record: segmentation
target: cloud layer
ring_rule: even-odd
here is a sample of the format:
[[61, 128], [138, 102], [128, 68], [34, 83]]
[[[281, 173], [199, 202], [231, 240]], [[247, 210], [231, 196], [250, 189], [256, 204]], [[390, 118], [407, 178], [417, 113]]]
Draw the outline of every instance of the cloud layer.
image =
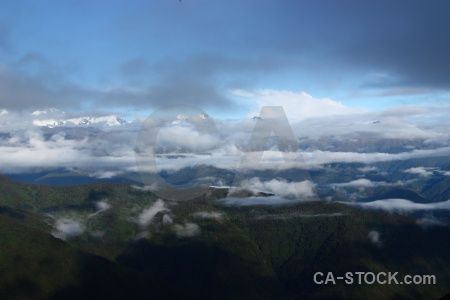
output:
[[315, 196], [314, 189], [315, 185], [311, 181], [293, 182], [288, 182], [284, 180], [280, 180], [274, 179], [267, 181], [262, 181], [258, 178], [252, 178], [248, 180], [243, 180], [241, 183], [241, 187], [247, 190], [255, 192], [269, 192], [282, 197], [307, 199]]
[[[435, 107], [407, 107], [386, 110], [375, 113], [353, 113], [340, 116], [323, 116], [290, 122], [294, 136], [299, 142], [299, 152], [287, 152], [283, 150], [285, 146], [283, 139], [273, 136], [261, 144], [262, 151], [250, 151], [249, 139], [257, 121], [248, 119], [238, 120], [213, 120], [218, 130], [208, 134], [199, 134], [190, 122], [164, 123], [153, 146], [145, 148], [149, 155], [154, 155], [158, 170], [174, 171], [197, 165], [208, 165], [232, 171], [275, 169], [282, 170], [293, 168], [311, 169], [338, 162], [371, 164], [379, 162], [429, 157], [449, 156], [450, 144], [449, 121], [440, 115], [450, 114], [450, 106]], [[63, 113], [56, 110], [43, 110], [34, 112], [3, 112], [0, 118], [0, 173], [17, 173], [57, 168], [82, 169], [89, 176], [100, 179], [109, 179], [131, 172], [137, 171], [136, 161], [137, 139], [142, 120], [138, 118], [133, 121], [115, 126], [97, 124], [69, 126], [41, 127], [33, 124], [36, 119], [45, 119], [50, 115]], [[433, 170], [419, 167], [415, 167], [405, 171], [412, 174], [430, 175]], [[256, 158], [263, 157], [264, 161], [241, 161], [245, 153]], [[271, 130], [270, 120], [262, 120], [266, 127]], [[373, 169], [361, 169], [361, 172], [373, 171]], [[378, 119], [379, 123], [371, 122]], [[445, 170], [439, 173], [445, 175]]]
[[351, 203], [343, 202], [343, 203], [354, 206], [367, 209], [373, 209], [382, 210], [390, 212], [409, 212], [416, 211], [439, 210], [450, 210], [450, 200], [434, 203], [416, 203], [409, 200], [403, 199], [386, 199], [384, 200], [378, 200], [370, 202], [362, 203]]

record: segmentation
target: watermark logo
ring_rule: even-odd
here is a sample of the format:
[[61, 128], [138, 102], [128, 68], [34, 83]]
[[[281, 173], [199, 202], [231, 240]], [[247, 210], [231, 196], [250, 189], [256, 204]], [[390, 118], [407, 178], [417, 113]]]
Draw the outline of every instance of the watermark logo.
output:
[[354, 284], [365, 284], [369, 285], [376, 284], [385, 285], [383, 284], [394, 285], [420, 285], [418, 284], [432, 285], [436, 284], [436, 275], [406, 275], [401, 279], [398, 272], [381, 272], [377, 273], [369, 272], [346, 272], [344, 276], [336, 276], [333, 272], [328, 272], [325, 274], [322, 272], [316, 272], [313, 277], [314, 283], [320, 285], [327, 285], [329, 284], [336, 285], [338, 281], [343, 281], [344, 283], [349, 285]]
[[[292, 129], [282, 106], [263, 106], [261, 111], [246, 147], [233, 183], [234, 186], [239, 186], [242, 181], [248, 179], [255, 170], [260, 171], [265, 171], [270, 170], [272, 175], [291, 169], [295, 168], [294, 181], [306, 181], [311, 179], [308, 169], [299, 150], [299, 143]], [[268, 161], [263, 161], [263, 156], [268, 151], [273, 154], [276, 153], [281, 154], [282, 162], [278, 161], [272, 162], [269, 157]], [[295, 195], [299, 195], [303, 192], [299, 189], [299, 185], [292, 185], [296, 190]]]
[[[140, 174], [142, 182], [148, 186], [153, 187], [152, 191], [158, 196], [167, 200], [178, 201], [192, 200], [201, 196], [206, 192], [209, 186], [214, 185], [218, 174], [208, 174], [210, 179], [206, 181], [198, 174], [194, 174], [199, 167], [184, 166], [184, 175], [177, 174], [179, 178], [188, 176], [190, 180], [179, 182], [170, 179], [164, 167], [158, 168], [157, 157], [167, 157], [168, 153], [162, 153], [165, 151], [157, 143], [158, 135], [162, 133], [162, 128], [173, 126], [187, 125], [191, 126], [197, 131], [199, 136], [210, 135], [217, 135], [218, 131], [215, 122], [202, 109], [188, 105], [180, 104], [163, 107], [157, 110], [145, 119], [139, 131], [136, 147], [136, 157], [137, 169]], [[273, 173], [281, 172], [289, 168], [296, 168], [296, 179], [309, 180], [310, 177], [299, 150], [299, 144], [290, 125], [283, 108], [279, 106], [264, 106], [261, 110], [259, 117], [255, 118], [255, 124], [248, 141], [241, 146], [243, 154], [237, 169], [233, 170], [235, 174], [232, 186], [239, 186], [245, 180], [251, 178], [254, 171], [269, 171]], [[284, 162], [262, 161], [265, 151], [280, 153]], [[169, 153], [175, 160], [178, 154], [183, 160], [187, 157], [182, 153]], [[184, 139], [189, 137], [171, 136], [165, 138], [179, 138]], [[300, 190], [293, 194], [301, 194]], [[295, 190], [299, 185], [294, 185]]]
[[[166, 176], [162, 176], [163, 170], [158, 168], [156, 158], [165, 154], [163, 150], [158, 148], [157, 141], [158, 135], [163, 127], [177, 125], [183, 122], [187, 123], [193, 126], [200, 136], [204, 135], [217, 133], [217, 129], [213, 120], [202, 110], [193, 106], [181, 104], [159, 108], [146, 118], [141, 127], [138, 135], [135, 152], [137, 169], [143, 183], [155, 188], [151, 190], [158, 196], [167, 200], [178, 201], [182, 201], [191, 200], [201, 196], [205, 193], [205, 185], [194, 188], [189, 187], [189, 183], [198, 179], [198, 174], [189, 174], [189, 182], [175, 184], [169, 180]], [[172, 154], [176, 157], [176, 152]]]

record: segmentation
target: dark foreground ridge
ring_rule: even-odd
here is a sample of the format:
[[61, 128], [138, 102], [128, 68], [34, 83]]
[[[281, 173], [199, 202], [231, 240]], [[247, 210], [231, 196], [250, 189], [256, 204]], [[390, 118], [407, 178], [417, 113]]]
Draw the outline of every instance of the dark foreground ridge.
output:
[[[224, 189], [211, 190], [197, 200], [176, 203], [160, 202], [152, 192], [138, 189], [127, 184], [112, 183], [65, 187], [52, 187], [19, 183], [0, 175], [0, 294], [2, 299], [187, 299], [439, 299], [450, 292], [450, 228], [446, 226], [422, 227], [413, 218], [375, 211], [359, 210], [342, 204], [314, 201], [282, 206], [225, 206], [216, 199], [223, 197]], [[313, 282], [314, 272], [332, 272], [338, 276], [357, 271], [362, 272], [399, 272], [398, 276], [431, 274], [436, 276], [436, 285], [404, 285], [354, 284], [318, 285]], [[82, 229], [76, 234], [66, 233], [65, 240], [55, 238], [57, 220], [77, 220]], [[161, 206], [149, 223], [139, 222], [139, 218], [146, 209], [157, 207], [157, 201]], [[379, 241], [375, 242], [368, 237], [371, 231], [379, 232]], [[109, 208], [98, 211], [98, 201], [109, 204]]]

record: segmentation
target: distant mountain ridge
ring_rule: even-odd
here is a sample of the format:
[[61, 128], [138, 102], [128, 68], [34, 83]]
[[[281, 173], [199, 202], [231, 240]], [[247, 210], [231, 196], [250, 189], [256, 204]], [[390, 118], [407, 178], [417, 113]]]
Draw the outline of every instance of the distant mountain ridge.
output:
[[116, 115], [96, 116], [98, 117], [91, 116], [69, 117], [65, 117], [65, 112], [57, 109], [51, 108], [52, 109], [40, 110], [36, 110], [30, 114], [37, 117], [48, 116], [48, 118], [39, 118], [33, 120], [33, 124], [37, 126], [57, 127], [60, 126], [71, 126], [78, 125], [82, 126], [99, 124], [109, 126], [117, 126], [129, 123], [120, 117]]

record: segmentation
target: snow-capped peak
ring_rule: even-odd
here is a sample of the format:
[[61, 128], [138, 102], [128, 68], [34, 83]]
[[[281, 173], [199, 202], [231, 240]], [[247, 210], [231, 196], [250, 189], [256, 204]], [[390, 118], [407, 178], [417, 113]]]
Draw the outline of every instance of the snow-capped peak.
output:
[[178, 114], [176, 118], [179, 120], [184, 120], [189, 118], [185, 115], [183, 114]]
[[183, 121], [189, 118], [185, 115], [183, 114], [179, 114], [176, 116], [176, 120], [173, 121], [172, 124], [178, 124]]
[[71, 126], [78, 125], [82, 126], [91, 125], [99, 125], [116, 126], [128, 123], [128, 122], [121, 118], [115, 115], [108, 115], [110, 116], [90, 117], [92, 116], [83, 117], [79, 117], [67, 119], [41, 119], [33, 121], [34, 125], [39, 126], [47, 126], [51, 127], [58, 126], [64, 126], [62, 125]]

